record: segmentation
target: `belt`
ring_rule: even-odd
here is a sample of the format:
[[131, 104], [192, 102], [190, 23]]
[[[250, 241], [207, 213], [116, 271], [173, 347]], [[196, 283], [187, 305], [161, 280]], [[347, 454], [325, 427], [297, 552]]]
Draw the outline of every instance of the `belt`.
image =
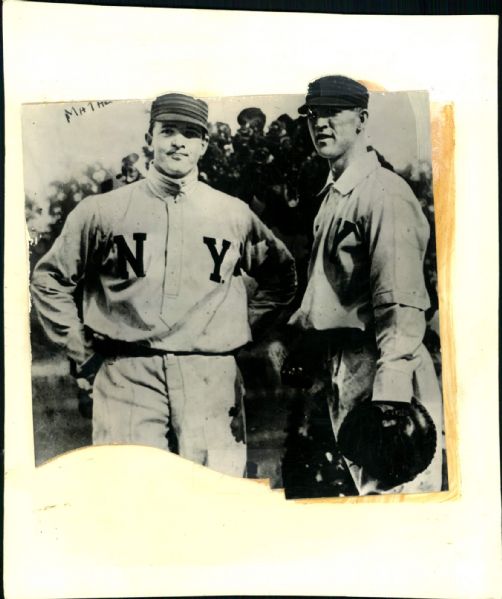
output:
[[370, 344], [376, 345], [376, 339], [375, 332], [373, 329], [362, 331], [364, 330], [353, 328], [342, 328], [333, 330], [327, 332], [329, 335], [329, 344], [332, 348], [349, 349], [353, 349]]
[[213, 353], [205, 352], [173, 351], [154, 348], [136, 343], [107, 338], [102, 338], [94, 337], [93, 342], [93, 347], [94, 351], [104, 357], [143, 357], [164, 356], [169, 354], [174, 355], [186, 356], [191, 355], [216, 356], [227, 356], [234, 355], [234, 351], [224, 352], [217, 352]]
[[309, 346], [320, 348], [345, 349], [356, 348], [370, 344], [376, 344], [376, 339], [375, 332], [373, 328], [364, 331], [360, 329], [352, 328], [336, 328], [338, 329], [319, 330], [309, 329], [301, 331], [300, 329], [294, 329], [297, 335], [300, 345]]

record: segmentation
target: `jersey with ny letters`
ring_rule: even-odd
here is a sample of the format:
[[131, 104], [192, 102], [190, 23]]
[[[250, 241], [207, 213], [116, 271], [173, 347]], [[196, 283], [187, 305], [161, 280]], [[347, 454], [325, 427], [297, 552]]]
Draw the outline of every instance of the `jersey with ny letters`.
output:
[[[68, 356], [80, 365], [93, 353], [84, 337], [84, 326], [103, 336], [170, 352], [217, 353], [232, 351], [251, 340], [250, 326], [267, 314], [287, 305], [294, 296], [296, 285], [294, 260], [282, 242], [275, 237], [244, 202], [220, 192], [197, 180], [197, 173], [193, 172], [176, 188], [152, 166], [146, 179], [104, 194], [86, 198], [69, 215], [61, 234], [35, 268], [32, 281], [32, 296], [43, 326], [52, 340], [66, 347]], [[79, 281], [83, 281], [83, 319], [79, 318], [73, 295], [74, 290]], [[258, 290], [249, 300], [242, 274], [243, 270], [257, 280]]]

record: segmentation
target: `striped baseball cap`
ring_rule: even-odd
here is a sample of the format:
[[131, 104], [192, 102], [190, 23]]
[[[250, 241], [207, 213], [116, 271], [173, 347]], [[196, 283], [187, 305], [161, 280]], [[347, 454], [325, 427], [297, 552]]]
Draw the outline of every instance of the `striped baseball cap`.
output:
[[200, 126], [207, 132], [208, 130], [208, 105], [204, 101], [179, 93], [170, 93], [158, 97], [152, 102], [151, 111], [151, 121], [174, 121], [190, 123]]

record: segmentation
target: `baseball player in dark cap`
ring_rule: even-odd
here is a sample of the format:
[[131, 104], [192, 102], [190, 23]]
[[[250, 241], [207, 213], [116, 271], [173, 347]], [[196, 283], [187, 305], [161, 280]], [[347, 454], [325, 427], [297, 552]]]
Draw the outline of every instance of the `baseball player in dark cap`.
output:
[[[288, 250], [241, 201], [211, 188], [198, 179], [197, 162], [207, 149], [208, 107], [204, 101], [182, 94], [167, 94], [154, 99], [146, 141], [155, 156], [145, 179], [102, 195], [87, 197], [69, 215], [59, 238], [35, 268], [31, 286], [33, 301], [48, 336], [65, 348], [79, 380], [91, 379], [99, 366], [93, 385], [93, 443], [140, 443], [177, 451], [181, 456], [227, 474], [243, 476], [246, 463], [245, 430], [242, 406], [243, 387], [233, 353], [251, 340], [251, 331], [267, 326], [294, 297], [296, 286], [295, 264]], [[258, 283], [257, 292], [248, 299], [242, 273], [249, 273]], [[83, 314], [80, 319], [73, 293], [78, 283], [84, 284]]]
[[[402, 178], [381, 166], [374, 151], [368, 151], [365, 137], [369, 95], [365, 86], [347, 77], [337, 75], [323, 77], [310, 84], [305, 103], [298, 111], [308, 119], [308, 127], [317, 153], [329, 161], [330, 173], [322, 192], [324, 197], [314, 223], [314, 238], [307, 285], [301, 305], [290, 320], [290, 324], [304, 331], [304, 342], [313, 347], [323, 344], [327, 349], [323, 357], [328, 385], [328, 405], [335, 438], [347, 413], [365, 401], [411, 402], [413, 398], [423, 404], [431, 415], [440, 436], [442, 428], [442, 400], [431, 357], [422, 343], [425, 330], [425, 312], [430, 306], [424, 280], [423, 261], [429, 237], [428, 223], [414, 194]], [[387, 492], [428, 492], [441, 490], [442, 445], [438, 442], [435, 455], [429, 467], [410, 482], [389, 488], [359, 466], [346, 460], [359, 494]], [[303, 370], [291, 360], [283, 371], [288, 378]]]

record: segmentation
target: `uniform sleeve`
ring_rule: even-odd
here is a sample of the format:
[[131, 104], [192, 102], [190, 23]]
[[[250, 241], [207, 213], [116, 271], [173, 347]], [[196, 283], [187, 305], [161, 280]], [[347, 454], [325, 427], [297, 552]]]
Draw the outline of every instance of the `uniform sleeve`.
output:
[[44, 330], [51, 341], [65, 348], [68, 356], [80, 370], [93, 353], [89, 343], [85, 338], [83, 324], [79, 316], [74, 294], [77, 285], [84, 275], [89, 261], [89, 254], [95, 232], [95, 217], [89, 209], [88, 203], [84, 201], [75, 208], [68, 216], [62, 231], [47, 254], [40, 259], [33, 272], [31, 284], [31, 294], [33, 303]]
[[413, 396], [413, 374], [420, 364], [418, 350], [422, 343], [426, 326], [424, 312], [416, 308], [395, 304], [376, 307], [375, 312], [376, 340], [379, 351], [379, 356], [373, 390], [373, 401], [400, 401], [409, 402]]
[[379, 357], [373, 391], [373, 399], [384, 401], [409, 401], [413, 395], [413, 373], [419, 365], [418, 350], [422, 343], [425, 330], [425, 311], [430, 305], [424, 279], [423, 262], [429, 235], [429, 227], [418, 202], [409, 188], [403, 188], [402, 192], [386, 196], [374, 203], [370, 226], [370, 284], [375, 320], [376, 339], [379, 351]]
[[402, 193], [395, 193], [377, 199], [374, 203], [369, 221], [369, 251], [371, 264], [370, 273], [370, 283], [373, 305], [378, 306], [394, 303], [425, 310], [431, 307], [424, 280], [423, 263], [429, 237], [429, 226], [418, 202], [409, 188], [403, 188]]
[[243, 249], [242, 264], [243, 270], [257, 282], [257, 288], [249, 302], [249, 322], [254, 333], [260, 332], [267, 328], [291, 302], [295, 296], [297, 285], [297, 279], [294, 259], [283, 242], [274, 235], [253, 212], [249, 211], [251, 216], [251, 226]]

